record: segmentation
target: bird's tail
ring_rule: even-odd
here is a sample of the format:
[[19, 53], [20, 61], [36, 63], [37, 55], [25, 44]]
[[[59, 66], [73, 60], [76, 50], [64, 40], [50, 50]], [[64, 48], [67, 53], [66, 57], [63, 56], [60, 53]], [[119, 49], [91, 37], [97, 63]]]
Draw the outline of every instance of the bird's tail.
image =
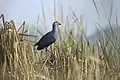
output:
[[37, 42], [36, 44], [33, 46], [37, 46]]

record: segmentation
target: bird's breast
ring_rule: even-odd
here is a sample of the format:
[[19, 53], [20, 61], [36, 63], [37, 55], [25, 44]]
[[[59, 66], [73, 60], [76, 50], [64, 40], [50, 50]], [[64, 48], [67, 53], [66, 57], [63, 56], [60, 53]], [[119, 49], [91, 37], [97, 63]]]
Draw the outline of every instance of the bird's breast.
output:
[[54, 39], [58, 38], [57, 37], [56, 31], [55, 34], [53, 36]]

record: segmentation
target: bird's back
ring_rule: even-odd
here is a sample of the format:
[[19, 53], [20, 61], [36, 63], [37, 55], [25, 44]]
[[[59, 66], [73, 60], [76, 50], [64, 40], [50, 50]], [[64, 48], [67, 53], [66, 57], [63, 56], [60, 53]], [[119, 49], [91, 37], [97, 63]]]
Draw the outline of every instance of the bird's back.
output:
[[42, 37], [35, 45], [35, 46], [38, 45], [37, 50], [40, 50], [46, 47], [47, 47], [56, 41], [56, 35], [55, 37], [56, 34], [52, 31], [49, 32]]

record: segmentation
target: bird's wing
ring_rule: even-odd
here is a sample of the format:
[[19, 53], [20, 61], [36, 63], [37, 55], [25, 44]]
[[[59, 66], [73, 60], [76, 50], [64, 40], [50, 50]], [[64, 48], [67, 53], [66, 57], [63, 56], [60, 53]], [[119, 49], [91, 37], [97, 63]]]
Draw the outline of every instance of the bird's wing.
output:
[[54, 41], [52, 32], [49, 32], [43, 36], [35, 45], [36, 46], [37, 45], [44, 46], [48, 46], [48, 45], [53, 43]]

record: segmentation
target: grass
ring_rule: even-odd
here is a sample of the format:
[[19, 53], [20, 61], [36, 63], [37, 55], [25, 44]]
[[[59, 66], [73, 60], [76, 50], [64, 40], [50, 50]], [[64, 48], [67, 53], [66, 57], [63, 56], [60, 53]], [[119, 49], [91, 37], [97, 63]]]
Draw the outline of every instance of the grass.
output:
[[[25, 22], [23, 22], [23, 23], [17, 31], [14, 21], [5, 21], [3, 13], [1, 16], [2, 22], [0, 30], [1, 35], [0, 36], [0, 80], [120, 80], [120, 67], [119, 69], [120, 63], [120, 54], [119, 56], [120, 50], [120, 45], [118, 40], [114, 37], [115, 41], [112, 41], [111, 37], [108, 38], [107, 41], [101, 40], [97, 41], [96, 45], [93, 44], [88, 42], [85, 37], [84, 27], [82, 22], [80, 23], [77, 18], [73, 10], [72, 12], [76, 20], [75, 23], [78, 27], [77, 31], [78, 29], [77, 38], [74, 34], [74, 31], [66, 31], [68, 37], [60, 35], [60, 36], [59, 39], [63, 41], [61, 42], [57, 42], [50, 46], [49, 52], [51, 56], [46, 56], [46, 51], [42, 50], [41, 54], [37, 54], [34, 47], [30, 44], [24, 42], [24, 36], [37, 37], [33, 35], [24, 34], [28, 31], [25, 30]], [[67, 22], [68, 24], [65, 25], [69, 25], [69, 20]], [[63, 32], [67, 29], [63, 29], [62, 33]], [[44, 22], [45, 20], [45, 15], [44, 17]], [[61, 17], [61, 19], [65, 19], [63, 18]], [[22, 33], [18, 32], [22, 31]], [[81, 32], [81, 36], [79, 32]], [[78, 36], [80, 37], [78, 40]], [[56, 13], [55, 16], [56, 18]], [[60, 34], [60, 30], [59, 33]]]

